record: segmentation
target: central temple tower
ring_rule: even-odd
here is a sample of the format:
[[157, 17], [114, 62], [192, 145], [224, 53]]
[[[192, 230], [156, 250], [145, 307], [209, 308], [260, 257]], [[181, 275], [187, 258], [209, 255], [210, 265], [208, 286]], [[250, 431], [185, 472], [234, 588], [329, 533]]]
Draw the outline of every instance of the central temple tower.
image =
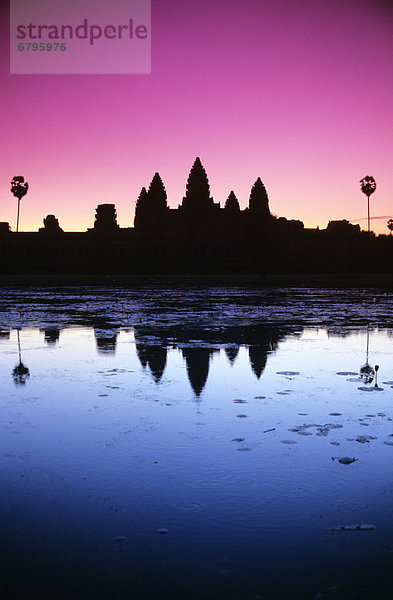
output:
[[189, 219], [198, 220], [203, 220], [211, 214], [215, 207], [213, 200], [210, 196], [210, 189], [207, 175], [199, 157], [197, 157], [190, 171], [186, 186], [186, 193], [180, 208], [184, 216]]

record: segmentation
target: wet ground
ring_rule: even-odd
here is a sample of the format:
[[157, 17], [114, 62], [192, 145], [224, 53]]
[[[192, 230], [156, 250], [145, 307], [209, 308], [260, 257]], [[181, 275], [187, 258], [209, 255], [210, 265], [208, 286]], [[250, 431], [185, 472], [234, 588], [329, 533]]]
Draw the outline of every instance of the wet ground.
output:
[[33, 287], [21, 288], [9, 286], [0, 289], [0, 325], [28, 323], [37, 325], [52, 324], [62, 326], [73, 324], [91, 324], [98, 320], [115, 325], [185, 326], [189, 323], [211, 328], [218, 326], [268, 324], [343, 327], [372, 324], [387, 327], [393, 326], [393, 292], [377, 289], [354, 289], [276, 288], [208, 287], [179, 286], [168, 288], [160, 286], [150, 287], [140, 286], [134, 289], [99, 287]]
[[393, 547], [393, 427], [392, 294], [376, 290], [335, 290], [148, 287], [135, 290], [98, 288], [2, 289], [0, 300], [1, 465], [0, 469], [2, 578], [6, 598], [39, 594], [41, 598], [189, 598], [193, 600], [274, 600], [378, 598], [393, 598], [391, 567]]

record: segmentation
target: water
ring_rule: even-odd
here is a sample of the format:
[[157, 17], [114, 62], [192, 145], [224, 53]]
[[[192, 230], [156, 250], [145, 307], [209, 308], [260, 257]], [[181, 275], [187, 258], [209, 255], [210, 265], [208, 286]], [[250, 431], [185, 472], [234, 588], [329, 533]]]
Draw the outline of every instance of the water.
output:
[[[2, 578], [6, 598], [39, 594], [41, 598], [186, 598], [202, 600], [294, 599], [390, 597], [392, 588], [393, 492], [393, 385], [391, 297], [378, 291], [194, 289], [86, 290], [19, 290], [14, 288], [3, 291], [0, 307], [1, 461], [0, 465]], [[363, 365], [380, 366], [368, 381], [358, 375]], [[354, 525], [372, 525], [365, 530], [333, 530]], [[345, 457], [356, 460], [346, 465], [338, 461]]]

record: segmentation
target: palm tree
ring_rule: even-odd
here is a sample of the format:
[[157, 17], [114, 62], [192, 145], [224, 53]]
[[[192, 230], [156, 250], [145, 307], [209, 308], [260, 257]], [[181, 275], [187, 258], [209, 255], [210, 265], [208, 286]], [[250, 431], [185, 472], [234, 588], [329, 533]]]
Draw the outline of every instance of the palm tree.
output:
[[16, 232], [18, 232], [19, 225], [20, 203], [21, 198], [26, 195], [29, 187], [28, 183], [23, 176], [15, 176], [11, 182], [11, 191], [14, 196], [18, 198], [17, 221], [16, 228]]
[[[366, 361], [364, 365], [360, 368], [359, 372], [360, 378], [364, 380], [365, 383], [371, 383], [373, 380], [375, 375], [375, 371], [373, 367], [369, 363], [369, 339], [370, 333], [367, 325], [366, 350]], [[380, 368], [378, 367], [377, 371]]]
[[21, 357], [20, 334], [20, 328], [17, 328], [18, 353], [19, 357], [19, 364], [15, 366], [12, 372], [12, 376], [15, 384], [18, 385], [24, 385], [27, 379], [30, 375], [29, 369], [22, 363]]
[[387, 223], [387, 226], [390, 232], [390, 235], [392, 235], [393, 229], [393, 219], [389, 219]]
[[368, 201], [368, 232], [370, 232], [370, 210], [369, 199], [371, 194], [375, 192], [376, 186], [376, 182], [374, 178], [374, 177], [366, 175], [360, 182], [361, 186], [361, 190], [363, 193], [367, 195]]

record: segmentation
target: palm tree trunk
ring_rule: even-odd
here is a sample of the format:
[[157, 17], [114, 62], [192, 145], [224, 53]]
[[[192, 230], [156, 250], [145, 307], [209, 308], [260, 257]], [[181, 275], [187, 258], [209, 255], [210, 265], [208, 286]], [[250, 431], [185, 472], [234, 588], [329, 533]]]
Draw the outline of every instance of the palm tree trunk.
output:
[[19, 328], [17, 331], [18, 350], [19, 358], [19, 365], [21, 362], [21, 352], [20, 341], [20, 337]]
[[367, 335], [366, 352], [366, 362], [368, 365], [369, 357], [369, 330], [367, 325]]
[[367, 195], [368, 201], [368, 232], [370, 232], [370, 203], [369, 201], [370, 197], [371, 196]]
[[20, 198], [18, 198], [18, 204], [17, 213], [17, 217], [16, 232], [18, 232], [19, 224], [20, 205]]

